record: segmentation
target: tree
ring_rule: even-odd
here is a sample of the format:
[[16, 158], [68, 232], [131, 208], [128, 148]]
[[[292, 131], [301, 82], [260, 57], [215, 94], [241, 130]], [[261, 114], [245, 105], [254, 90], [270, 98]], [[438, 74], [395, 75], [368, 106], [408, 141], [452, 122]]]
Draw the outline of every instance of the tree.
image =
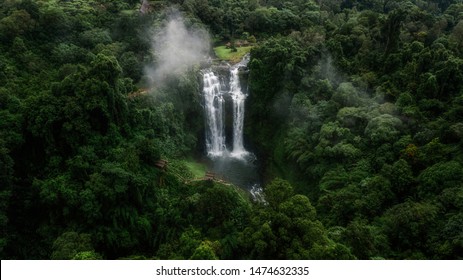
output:
[[53, 252], [50, 258], [55, 260], [76, 259], [88, 259], [86, 258], [94, 259], [98, 259], [98, 255], [93, 251], [90, 235], [86, 234], [81, 234], [74, 232], [65, 232], [56, 239], [53, 244]]
[[[237, 192], [228, 187], [214, 184], [212, 187], [205, 190], [198, 202], [197, 209], [198, 209], [197, 218], [203, 225], [204, 229], [218, 227], [228, 231], [234, 228], [238, 229], [242, 227], [247, 219], [249, 214], [249, 206], [243, 198], [239, 196]], [[214, 204], [210, 202], [214, 200]]]
[[362, 105], [362, 100], [357, 89], [350, 83], [341, 83], [332, 97], [332, 100], [336, 102], [341, 106], [339, 107], [358, 107], [358, 106]]
[[214, 247], [214, 243], [210, 241], [203, 241], [195, 250], [193, 254], [190, 259], [193, 260], [218, 260], [218, 258], [213, 247]]
[[14, 10], [9, 16], [3, 17], [0, 21], [0, 38], [4, 43], [18, 36], [24, 35], [32, 31], [35, 23], [34, 19], [32, 19], [29, 13], [25, 10]]
[[124, 53], [123, 53], [120, 59], [120, 63], [124, 76], [129, 77], [135, 81], [141, 80], [142, 72], [141, 64], [138, 60], [134, 52], [126, 52]]
[[463, 213], [459, 213], [451, 216], [447, 221], [445, 225], [441, 230], [437, 238], [439, 239], [436, 248], [438, 252], [439, 257], [445, 259], [459, 259], [463, 250], [463, 228], [461, 222], [460, 222], [463, 217]]
[[274, 180], [270, 183], [270, 184], [266, 186], [264, 190], [265, 198], [269, 205], [275, 208], [279, 206], [281, 203], [285, 201], [293, 195], [293, 187], [286, 181], [282, 179], [278, 178]]
[[90, 74], [96, 77], [102, 81], [108, 82], [110, 85], [114, 85], [122, 73], [122, 69], [119, 64], [116, 58], [112, 56], [107, 56], [102, 54], [98, 54], [92, 62], [92, 67], [90, 70]]
[[458, 22], [458, 23], [454, 28], [452, 32], [452, 36], [459, 46], [462, 46], [463, 44], [463, 19]]
[[[387, 235], [391, 248], [401, 248], [396, 252], [407, 252], [407, 250], [413, 250], [413, 252], [426, 250], [427, 244], [431, 235], [430, 228], [434, 228], [438, 212], [438, 208], [433, 204], [425, 202], [418, 202], [406, 201], [406, 202], [396, 205], [385, 212], [382, 218], [382, 224], [383, 232]], [[400, 258], [406, 258], [407, 254], [402, 254]]]
[[401, 24], [405, 17], [405, 11], [401, 9], [396, 9], [389, 13], [385, 22], [382, 28], [382, 34], [384, 46], [385, 53], [388, 54], [393, 51], [397, 47], [400, 33], [399, 31]]
[[381, 244], [381, 242], [385, 242], [385, 237], [379, 234], [377, 229], [373, 226], [369, 225], [366, 221], [362, 220], [354, 220], [348, 224], [344, 233], [343, 232], [343, 237], [346, 241], [350, 248], [352, 248], [352, 253], [359, 259], [370, 259], [378, 256], [380, 247], [385, 245]]
[[391, 186], [394, 191], [397, 195], [397, 197], [405, 197], [410, 194], [414, 193], [414, 184], [415, 180], [410, 166], [404, 159], [400, 159], [393, 164], [391, 168], [390, 173], [388, 171], [387, 177], [391, 182]]
[[52, 38], [58, 38], [61, 36], [65, 36], [69, 33], [71, 28], [69, 18], [64, 11], [61, 6], [54, 2], [50, 2], [40, 7], [40, 18], [39, 23], [40, 27], [39, 30], [42, 36], [48, 36]]
[[306, 196], [300, 195], [292, 195], [292, 186], [287, 182], [281, 179], [276, 179], [265, 189], [266, 199], [269, 205], [263, 205], [256, 214], [251, 221], [250, 226], [243, 231], [240, 237], [241, 241], [240, 243], [243, 248], [248, 251], [251, 258], [266, 259], [288, 259], [335, 258], [348, 259], [353, 257], [347, 248], [329, 239], [325, 230], [321, 222], [317, 220], [315, 208], [311, 205], [310, 201]]
[[377, 117], [372, 118], [365, 129], [365, 135], [371, 140], [373, 144], [378, 144], [390, 142], [394, 142], [397, 138], [400, 133], [399, 129], [402, 124], [401, 120], [389, 114], [384, 114]]
[[463, 166], [459, 162], [453, 161], [443, 162], [437, 163], [429, 167], [422, 172], [418, 177], [418, 192], [423, 198], [438, 194], [443, 190], [447, 188], [461, 185], [463, 178]]

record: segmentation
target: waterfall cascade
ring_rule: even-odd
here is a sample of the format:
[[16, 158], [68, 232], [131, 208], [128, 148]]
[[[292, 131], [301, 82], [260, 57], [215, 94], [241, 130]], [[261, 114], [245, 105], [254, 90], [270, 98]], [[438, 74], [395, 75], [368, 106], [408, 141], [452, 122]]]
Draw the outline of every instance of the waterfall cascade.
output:
[[243, 145], [243, 134], [244, 118], [245, 108], [244, 106], [247, 95], [243, 93], [239, 77], [239, 73], [240, 67], [245, 66], [248, 62], [247, 56], [241, 62], [233, 66], [230, 70], [230, 94], [232, 98], [233, 102], [233, 149], [231, 155], [234, 157], [242, 158], [244, 156], [248, 154]]
[[[203, 86], [204, 104], [206, 119], [206, 147], [208, 156], [213, 158], [217, 157], [230, 156], [236, 158], [241, 159], [250, 154], [244, 147], [243, 142], [244, 112], [245, 114], [245, 101], [247, 94], [243, 93], [239, 76], [239, 72], [241, 68], [246, 66], [249, 61], [249, 56], [245, 56], [241, 62], [230, 67], [229, 74], [229, 84], [221, 84], [219, 77], [210, 69], [203, 70]], [[226, 146], [225, 131], [225, 113], [224, 109], [225, 101], [225, 95], [229, 95], [233, 103], [233, 144], [230, 153]]]
[[209, 170], [224, 180], [238, 186], [247, 189], [255, 200], [265, 203], [256, 164], [256, 158], [253, 153], [247, 151], [244, 146], [243, 134], [245, 111], [245, 102], [247, 95], [246, 88], [242, 88], [241, 74], [249, 61], [249, 56], [245, 56], [241, 62], [232, 66], [228, 65], [219, 65], [202, 71], [203, 83], [203, 93], [206, 128], [206, 147], [208, 159]]
[[224, 115], [224, 99], [219, 78], [210, 70], [208, 70], [203, 73], [203, 84], [204, 103], [207, 127], [206, 125], [206, 145], [208, 156], [215, 157], [222, 156], [226, 150], [225, 138]]

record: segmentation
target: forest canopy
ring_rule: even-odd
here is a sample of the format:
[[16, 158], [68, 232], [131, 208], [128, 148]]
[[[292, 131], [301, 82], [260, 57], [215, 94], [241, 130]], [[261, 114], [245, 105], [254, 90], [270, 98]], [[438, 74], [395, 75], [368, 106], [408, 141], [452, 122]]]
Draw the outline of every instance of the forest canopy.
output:
[[[171, 0], [164, 1], [108, 0], [4, 0], [0, 6], [0, 253], [1, 259], [463, 259], [463, 4], [458, 0], [324, 0], [275, 1], [271, 0]], [[254, 201], [247, 191], [224, 182], [197, 179], [196, 158], [204, 152], [204, 122], [200, 75], [202, 61], [194, 59], [179, 73], [162, 75], [162, 83], [153, 76], [164, 61], [158, 56], [167, 46], [155, 42], [155, 31], [165, 26], [173, 11], [179, 14], [186, 30], [199, 30], [200, 50], [214, 57], [213, 48], [231, 52], [245, 42], [250, 53], [248, 84], [249, 94], [246, 103], [245, 138], [259, 159], [265, 201]], [[168, 161], [166, 169], [155, 167], [158, 160]], [[188, 50], [198, 46], [188, 41]]]

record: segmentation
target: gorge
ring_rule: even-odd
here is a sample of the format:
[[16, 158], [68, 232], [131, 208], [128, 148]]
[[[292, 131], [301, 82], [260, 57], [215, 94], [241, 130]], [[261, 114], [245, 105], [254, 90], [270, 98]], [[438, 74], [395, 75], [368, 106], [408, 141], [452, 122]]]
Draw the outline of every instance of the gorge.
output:
[[[246, 67], [250, 59], [250, 55], [245, 55], [241, 61], [234, 65], [228, 65], [212, 66], [202, 71], [203, 83], [202, 94], [203, 92], [204, 112], [206, 125], [205, 132], [205, 142], [206, 152], [208, 159], [208, 168], [222, 178], [236, 185], [249, 190], [256, 187], [259, 181], [257, 172], [256, 159], [255, 155], [246, 149], [244, 145], [243, 131], [245, 116], [245, 102], [247, 95], [247, 91], [242, 82], [240, 76], [245, 74]], [[231, 122], [226, 120], [231, 118]]]

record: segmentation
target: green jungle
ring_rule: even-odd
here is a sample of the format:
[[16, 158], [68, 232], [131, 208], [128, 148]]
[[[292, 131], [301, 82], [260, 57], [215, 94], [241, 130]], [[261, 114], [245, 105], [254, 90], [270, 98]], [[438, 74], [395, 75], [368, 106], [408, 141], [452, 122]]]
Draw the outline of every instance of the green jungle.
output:
[[[463, 259], [463, 2], [459, 0], [183, 0], [152, 1], [122, 0], [1, 0], [0, 8], [0, 257], [4, 259], [388, 259]], [[249, 91], [244, 122], [245, 145], [258, 157], [264, 200], [254, 200], [248, 191], [222, 180], [203, 180], [208, 168], [199, 159], [204, 153], [205, 125], [202, 102], [201, 64], [196, 64], [175, 75], [165, 75], [160, 83], [149, 76], [160, 64], [155, 31], [165, 26], [171, 13], [180, 14], [187, 29], [205, 31], [211, 59], [238, 62], [245, 53], [250, 52], [247, 81]]]

